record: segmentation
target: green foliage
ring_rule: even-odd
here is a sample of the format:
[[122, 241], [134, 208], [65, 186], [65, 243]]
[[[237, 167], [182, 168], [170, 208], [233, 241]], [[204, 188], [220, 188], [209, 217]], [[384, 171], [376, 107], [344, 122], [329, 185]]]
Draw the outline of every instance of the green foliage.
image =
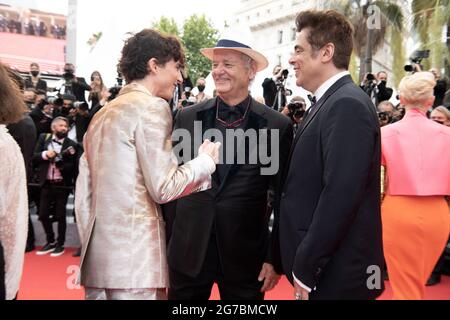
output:
[[447, 46], [442, 40], [444, 37], [448, 39], [449, 35], [449, 29], [444, 30], [445, 25], [450, 25], [450, 0], [412, 0], [413, 26], [418, 35], [421, 43], [421, 49], [426, 49], [430, 50], [430, 58], [423, 60], [424, 69], [428, 69], [431, 67], [442, 68], [444, 65], [450, 72], [450, 67], [449, 63], [450, 59], [450, 47], [447, 39]]
[[179, 37], [185, 47], [188, 73], [193, 83], [195, 83], [198, 78], [206, 76], [211, 71], [211, 62], [201, 54], [200, 49], [208, 47], [212, 47], [216, 44], [218, 37], [218, 31], [212, 25], [211, 21], [204, 16], [206, 15], [198, 15], [194, 14], [187, 19], [184, 23], [181, 32], [173, 18], [161, 17], [159, 21], [152, 23], [151, 27], [167, 34], [175, 35]]
[[159, 21], [155, 21], [151, 23], [151, 28], [158, 30], [166, 34], [173, 35], [179, 37], [180, 33], [177, 24], [173, 18], [169, 18], [164, 16], [162, 16]]
[[396, 88], [397, 88], [401, 80], [406, 74], [404, 70], [404, 66], [406, 62], [406, 57], [405, 48], [403, 44], [403, 34], [393, 27], [390, 31], [390, 39], [392, 56], [393, 60], [392, 65], [393, 63], [393, 80]]
[[[366, 59], [366, 51], [367, 45], [372, 46], [372, 54], [375, 54], [383, 45], [386, 34], [393, 28], [401, 32], [403, 23], [403, 15], [401, 7], [398, 6], [394, 0], [387, 1], [347, 0], [349, 1], [335, 0], [327, 2], [327, 7], [337, 10], [344, 14], [352, 23], [355, 29], [354, 42], [354, 53], [359, 58], [360, 64], [360, 70], [359, 81], [361, 81], [366, 71], [365, 61]], [[372, 30], [372, 42], [368, 44], [368, 32], [367, 23], [369, 16], [368, 9], [370, 5], [377, 5], [381, 12], [380, 28]], [[393, 57], [398, 60], [403, 59], [400, 57]], [[352, 66], [355, 67], [356, 63]]]
[[200, 49], [208, 47], [213, 47], [216, 43], [218, 39], [218, 31], [214, 29], [210, 21], [203, 15], [199, 16], [194, 14], [184, 22], [182, 39], [186, 48], [188, 67], [189, 67], [188, 72], [194, 84], [199, 77], [206, 76], [211, 69], [211, 62], [201, 54]]

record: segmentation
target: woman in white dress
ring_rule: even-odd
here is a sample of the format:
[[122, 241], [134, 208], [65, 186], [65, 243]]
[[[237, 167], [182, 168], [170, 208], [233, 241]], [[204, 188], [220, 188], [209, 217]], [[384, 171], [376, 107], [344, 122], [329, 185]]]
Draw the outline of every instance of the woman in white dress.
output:
[[6, 128], [6, 124], [14, 123], [21, 120], [26, 108], [22, 99], [22, 95], [17, 86], [10, 78], [6, 67], [0, 64], [0, 179], [0, 260], [0, 281], [4, 276], [4, 283], [0, 283], [0, 298], [11, 300], [16, 298], [22, 274], [28, 224], [28, 206], [25, 169], [23, 157], [19, 147]]

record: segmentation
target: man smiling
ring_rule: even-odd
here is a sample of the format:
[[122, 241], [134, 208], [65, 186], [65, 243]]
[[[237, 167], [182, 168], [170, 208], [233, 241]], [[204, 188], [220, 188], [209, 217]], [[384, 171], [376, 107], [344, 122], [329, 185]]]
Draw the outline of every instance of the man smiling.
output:
[[[270, 213], [268, 199], [269, 190], [277, 194], [282, 170], [286, 161], [292, 139], [292, 127], [288, 118], [254, 100], [249, 93], [249, 86], [257, 72], [267, 67], [268, 63], [264, 56], [250, 47], [250, 32], [230, 29], [213, 48], [202, 49], [202, 53], [212, 61], [212, 74], [216, 87], [218, 97], [184, 109], [177, 116], [175, 129], [185, 129], [195, 136], [195, 122], [201, 122], [202, 133], [214, 131], [224, 138], [222, 151], [224, 156], [213, 176], [212, 189], [180, 200], [170, 206], [166, 212], [170, 218], [174, 220], [168, 251], [170, 282], [169, 299], [205, 300], [209, 298], [212, 286], [216, 282], [219, 288], [221, 299], [229, 300], [242, 299], [264, 299], [264, 292], [271, 290], [277, 284], [281, 270], [277, 258], [279, 254], [275, 226], [271, 236], [268, 225]], [[261, 132], [268, 132], [277, 139], [271, 144], [279, 148], [279, 152], [273, 152], [272, 156], [279, 165], [278, 171], [266, 176], [262, 172], [263, 164], [249, 162], [249, 156], [268, 141], [262, 137]], [[254, 133], [258, 143], [241, 142], [235, 149], [234, 134], [240, 131]], [[236, 161], [240, 156], [246, 159], [242, 162]], [[278, 212], [275, 213], [276, 226], [278, 219]]]

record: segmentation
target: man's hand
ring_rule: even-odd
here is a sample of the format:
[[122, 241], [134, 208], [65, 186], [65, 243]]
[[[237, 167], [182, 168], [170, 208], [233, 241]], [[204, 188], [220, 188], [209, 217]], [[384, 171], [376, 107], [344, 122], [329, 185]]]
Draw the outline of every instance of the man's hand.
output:
[[297, 300], [309, 300], [309, 292], [305, 289], [303, 289], [300, 285], [299, 286], [295, 280], [294, 281], [294, 298]]
[[258, 280], [260, 282], [264, 280], [264, 283], [260, 291], [263, 292], [269, 291], [273, 289], [278, 283], [280, 276], [275, 271], [272, 265], [268, 263], [264, 263], [262, 267], [262, 269], [259, 275]]
[[56, 157], [56, 152], [53, 150], [48, 150], [47, 152], [46, 150], [46, 155], [48, 159], [52, 159]]

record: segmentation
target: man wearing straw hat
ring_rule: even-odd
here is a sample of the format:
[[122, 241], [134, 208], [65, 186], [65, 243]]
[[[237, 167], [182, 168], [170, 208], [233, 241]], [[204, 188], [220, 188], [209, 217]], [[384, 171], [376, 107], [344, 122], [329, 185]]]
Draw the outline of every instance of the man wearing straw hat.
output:
[[[267, 67], [269, 61], [250, 46], [250, 31], [240, 29], [236, 32], [229, 29], [214, 48], [201, 49], [202, 54], [212, 61], [212, 73], [218, 96], [182, 110], [176, 118], [175, 131], [187, 131], [195, 138], [190, 141], [193, 147], [197, 135], [212, 136], [217, 140], [223, 139], [221, 160], [214, 175], [211, 190], [181, 199], [167, 207], [165, 212], [172, 227], [168, 250], [169, 274], [170, 282], [169, 299], [196, 300], [207, 300], [210, 296], [212, 285], [217, 282], [221, 298], [226, 300], [243, 299], [262, 300], [265, 292], [270, 290], [278, 283], [280, 270], [279, 253], [276, 233], [278, 216], [276, 211], [272, 233], [269, 229], [269, 219], [280, 182], [280, 177], [287, 158], [292, 140], [292, 127], [288, 118], [253, 99], [249, 92], [249, 86], [257, 73]], [[261, 150], [271, 150], [270, 163], [261, 156]], [[246, 137], [234, 145], [235, 138], [244, 132]], [[256, 154], [260, 155], [257, 162], [251, 157]]]

